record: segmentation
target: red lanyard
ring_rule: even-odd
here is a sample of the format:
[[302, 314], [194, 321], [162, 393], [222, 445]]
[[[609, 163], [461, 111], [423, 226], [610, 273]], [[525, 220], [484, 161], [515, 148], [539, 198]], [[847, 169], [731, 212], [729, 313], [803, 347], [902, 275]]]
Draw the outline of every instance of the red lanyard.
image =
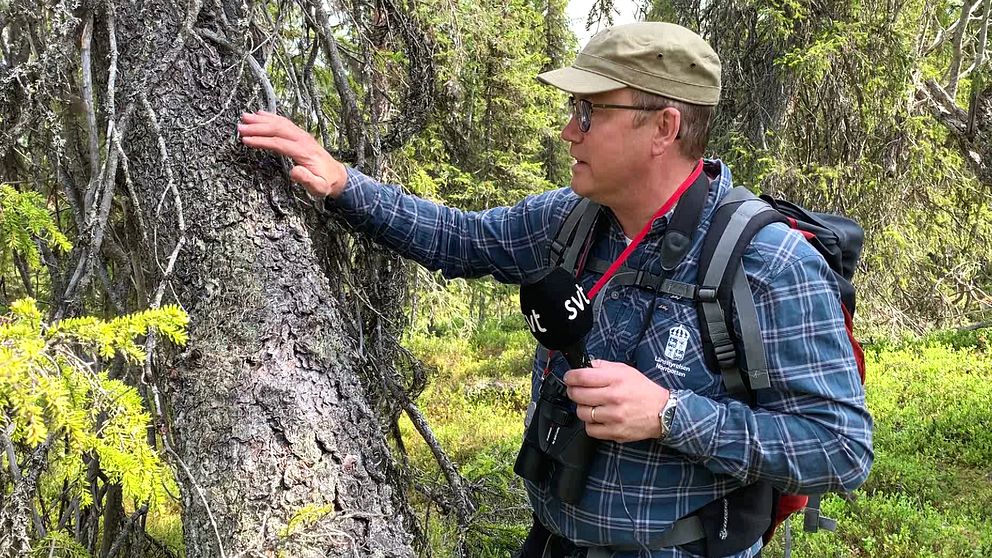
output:
[[646, 225], [608, 269], [589, 291], [588, 296], [590, 301], [623, 264], [650, 230], [655, 220], [666, 214], [675, 204], [689, 187], [694, 183], [701, 173], [703, 168], [703, 162], [701, 159], [692, 172], [671, 196], [652, 217]]
[[[587, 296], [591, 300], [618, 270], [650, 230], [655, 220], [664, 215], [670, 210], [690, 186], [694, 183], [701, 173], [703, 168], [703, 162], [701, 159], [693, 171], [654, 215], [642, 230], [590, 290]], [[550, 372], [551, 358], [555, 351], [549, 350], [542, 378], [546, 377]]]

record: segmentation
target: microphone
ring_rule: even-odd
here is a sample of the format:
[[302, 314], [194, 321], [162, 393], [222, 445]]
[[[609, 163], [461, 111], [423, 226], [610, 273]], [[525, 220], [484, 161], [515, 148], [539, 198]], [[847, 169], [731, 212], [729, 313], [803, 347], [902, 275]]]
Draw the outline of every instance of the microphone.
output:
[[559, 267], [554, 267], [534, 280], [522, 284], [520, 288], [520, 306], [530, 330], [539, 343], [547, 349], [560, 351], [566, 359], [571, 368], [586, 368], [591, 366], [584, 344], [586, 336], [592, 328], [593, 322], [592, 304], [583, 289], [567, 271]]
[[[550, 482], [548, 488], [565, 503], [578, 504], [584, 493], [590, 463], [597, 450], [598, 442], [586, 433], [585, 426], [575, 414], [574, 403], [568, 398], [566, 385], [553, 373], [542, 379], [537, 399], [528, 410], [528, 416], [523, 443], [514, 466], [515, 473], [534, 483]], [[519, 287], [521, 310], [534, 337], [547, 349], [561, 351], [571, 368], [588, 368], [590, 364], [584, 341], [593, 324], [591, 303], [582, 288], [568, 272], [561, 268], [555, 267]]]

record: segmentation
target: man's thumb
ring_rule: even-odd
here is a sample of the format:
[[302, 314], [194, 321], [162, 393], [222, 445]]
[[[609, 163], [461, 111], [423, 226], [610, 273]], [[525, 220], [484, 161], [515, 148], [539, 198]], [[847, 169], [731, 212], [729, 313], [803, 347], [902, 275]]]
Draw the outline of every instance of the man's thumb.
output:
[[290, 172], [290, 178], [294, 181], [304, 186], [311, 195], [322, 197], [330, 194], [330, 186], [325, 179], [314, 174], [306, 167], [297, 165], [292, 168]]

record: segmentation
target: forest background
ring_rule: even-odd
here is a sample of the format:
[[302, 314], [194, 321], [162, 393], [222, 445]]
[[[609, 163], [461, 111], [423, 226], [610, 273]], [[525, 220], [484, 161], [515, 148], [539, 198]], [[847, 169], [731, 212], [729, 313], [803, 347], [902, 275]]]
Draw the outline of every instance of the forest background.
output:
[[[568, 184], [568, 152], [556, 134], [567, 118], [562, 95], [535, 82], [537, 72], [569, 63], [578, 48], [561, 0], [472, 2], [371, 0], [243, 2], [225, 1], [0, 0], [0, 556], [506, 556], [518, 547], [531, 519], [521, 485], [510, 469], [520, 443], [533, 344], [516, 309], [516, 289], [486, 279], [448, 281], [382, 251], [319, 209], [287, 181], [285, 162], [242, 150], [232, 134], [239, 112], [267, 107], [307, 126], [338, 158], [422, 196], [472, 211]], [[794, 556], [988, 556], [992, 542], [992, 351], [988, 327], [992, 316], [992, 88], [986, 56], [991, 0], [735, 0], [712, 2], [658, 0], [639, 5], [638, 19], [678, 21], [705, 36], [724, 60], [724, 91], [709, 152], [730, 164], [737, 182], [814, 208], [853, 216], [866, 228], [866, 249], [856, 280], [860, 299], [856, 327], [868, 350], [868, 402], [876, 422], [874, 468], [868, 482], [851, 497], [827, 497], [824, 511], [841, 522], [837, 533], [804, 534], [796, 518]], [[590, 7], [588, 26], [607, 25], [614, 12], [610, 0], [598, 0]], [[779, 540], [764, 555], [783, 555]]]

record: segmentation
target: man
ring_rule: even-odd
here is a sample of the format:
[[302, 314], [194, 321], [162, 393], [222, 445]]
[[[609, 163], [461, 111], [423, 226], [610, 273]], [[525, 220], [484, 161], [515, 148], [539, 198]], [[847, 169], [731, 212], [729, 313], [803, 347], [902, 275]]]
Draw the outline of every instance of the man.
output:
[[[872, 461], [871, 421], [839, 306], [837, 286], [826, 263], [799, 235], [778, 224], [763, 228], [744, 254], [744, 268], [754, 295], [772, 382], [751, 407], [729, 397], [720, 375], [706, 367], [701, 348], [698, 316], [692, 302], [627, 285], [606, 284], [595, 298], [601, 307], [586, 343], [593, 367], [568, 371], [563, 357], [539, 349], [534, 364], [535, 393], [546, 368], [563, 380], [589, 435], [600, 440], [581, 500], [573, 506], [558, 499], [546, 483], [526, 483], [536, 520], [524, 556], [665, 557], [712, 555], [719, 542], [747, 530], [734, 515], [743, 489], [759, 481], [785, 492], [812, 493], [854, 489], [865, 480]], [[719, 161], [702, 161], [711, 117], [720, 95], [720, 66], [716, 54], [702, 39], [687, 29], [667, 23], [640, 23], [610, 28], [591, 39], [572, 66], [543, 74], [537, 78], [572, 95], [572, 117], [561, 133], [573, 156], [571, 187], [526, 198], [514, 207], [467, 214], [403, 194], [397, 187], [382, 185], [334, 160], [311, 136], [283, 118], [267, 113], [245, 114], [239, 127], [243, 143], [293, 158], [291, 177], [315, 196], [327, 196], [350, 223], [392, 249], [450, 277], [492, 274], [500, 281], [520, 283], [548, 267], [548, 247], [567, 214], [586, 196], [609, 209], [590, 246], [589, 256], [613, 263], [632, 244], [625, 266], [660, 274], [660, 242], [679, 196], [696, 181], [708, 190], [699, 230], [686, 257], [672, 273], [680, 281], [695, 282], [703, 232], [709, 227], [715, 205], [731, 188], [730, 171]], [[682, 528], [701, 509], [715, 509], [716, 524], [688, 534]], [[762, 539], [751, 534], [729, 556], [757, 556]], [[585, 270], [580, 278], [587, 291], [603, 275]]]

